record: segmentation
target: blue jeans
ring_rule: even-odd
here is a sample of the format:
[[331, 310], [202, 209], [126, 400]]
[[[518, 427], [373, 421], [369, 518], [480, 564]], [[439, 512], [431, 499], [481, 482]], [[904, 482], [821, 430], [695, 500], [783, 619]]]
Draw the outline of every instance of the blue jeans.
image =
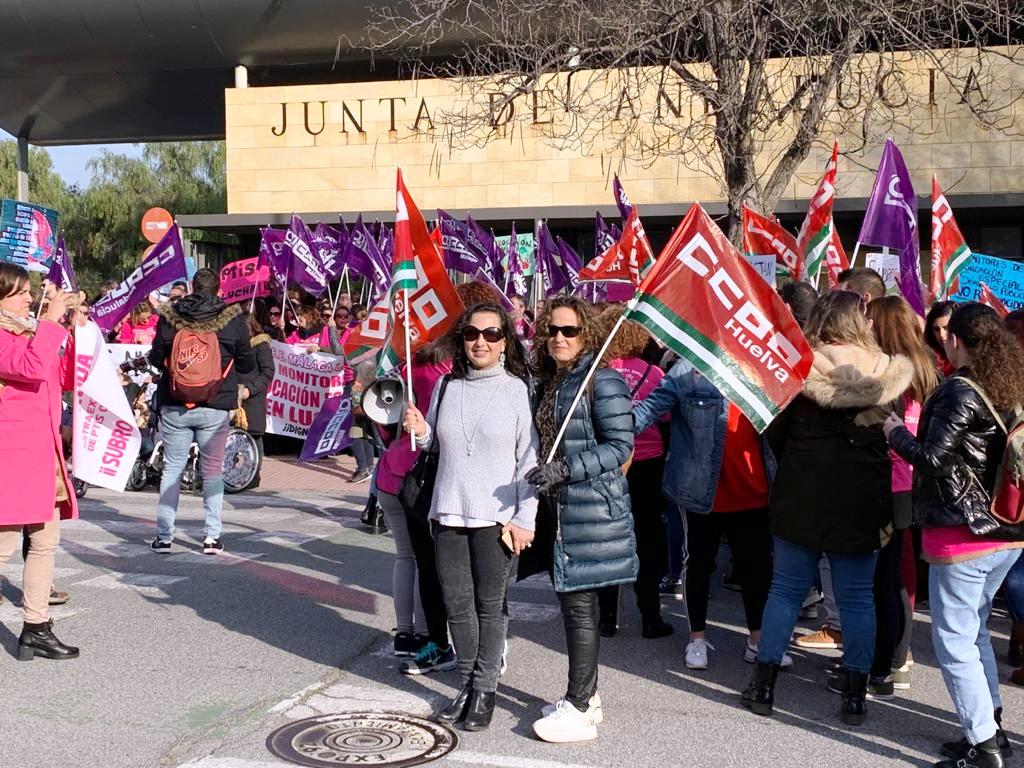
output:
[[205, 537], [219, 540], [222, 530], [221, 515], [224, 495], [223, 466], [225, 447], [230, 425], [228, 411], [199, 407], [187, 409], [182, 406], [164, 406], [160, 414], [160, 429], [163, 440], [163, 467], [157, 511], [157, 537], [163, 541], [173, 540], [175, 519], [179, 500], [181, 479], [188, 460], [191, 443], [196, 442], [200, 452], [200, 468], [203, 481], [203, 504], [205, 516]]
[[[764, 611], [758, 657], [759, 661], [778, 664], [789, 645], [801, 606], [817, 576], [821, 553], [793, 544], [774, 536], [774, 572], [768, 600]], [[876, 628], [873, 595], [873, 578], [878, 551], [856, 555], [824, 553], [830, 562], [834, 589], [843, 627], [843, 665], [853, 672], [869, 673], [873, 660]]]
[[1001, 707], [998, 672], [987, 624], [994, 595], [1021, 553], [1019, 549], [1000, 551], [967, 561], [946, 565], [931, 564], [929, 575], [929, 593], [931, 612], [933, 645], [943, 678], [965, 735], [973, 745], [995, 736], [994, 709]]

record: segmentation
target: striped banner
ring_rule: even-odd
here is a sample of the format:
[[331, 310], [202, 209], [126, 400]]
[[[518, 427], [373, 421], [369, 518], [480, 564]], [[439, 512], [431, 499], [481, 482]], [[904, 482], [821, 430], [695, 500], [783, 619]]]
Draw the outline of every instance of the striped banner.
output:
[[930, 298], [932, 302], [947, 299], [958, 292], [960, 275], [972, 259], [972, 253], [959, 229], [952, 210], [936, 178], [932, 179], [932, 239], [931, 272], [929, 283]]

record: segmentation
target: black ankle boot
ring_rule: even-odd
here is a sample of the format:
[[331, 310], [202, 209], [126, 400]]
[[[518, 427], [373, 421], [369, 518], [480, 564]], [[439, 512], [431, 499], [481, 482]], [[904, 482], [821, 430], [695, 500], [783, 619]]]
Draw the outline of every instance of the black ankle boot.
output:
[[52, 620], [38, 624], [25, 623], [19, 640], [18, 653], [18, 659], [22, 661], [30, 661], [36, 656], [57, 660], [78, 658], [79, 654], [79, 648], [69, 646], [59, 641], [52, 631]]
[[[1009, 759], [1013, 753], [1012, 746], [1002, 726], [1001, 716], [1003, 711], [1001, 707], [994, 710], [994, 719], [997, 725], [997, 729], [995, 737], [997, 746], [1004, 760]], [[940, 750], [941, 754], [947, 757], [958, 758], [963, 756], [972, 746], [965, 737], [957, 741], [944, 742]]]
[[617, 612], [601, 612], [599, 619], [599, 633], [601, 637], [608, 638], [614, 637], [617, 632]]
[[489, 727], [493, 716], [495, 704], [495, 692], [484, 692], [473, 690], [470, 695], [464, 723], [465, 731], [481, 731]]
[[844, 678], [844, 689], [842, 694], [841, 717], [844, 723], [851, 725], [861, 725], [866, 719], [866, 698], [869, 675], [865, 673], [855, 672], [843, 669]]
[[374, 534], [384, 534], [388, 531], [383, 512], [378, 503], [376, 495], [370, 494], [366, 505], [360, 519], [363, 524], [369, 528], [369, 533]]
[[1006, 764], [997, 742], [997, 738], [994, 736], [989, 739], [976, 745], [967, 745], [964, 751], [948, 759], [935, 764], [935, 768], [1005, 768]]
[[773, 713], [774, 690], [780, 666], [777, 664], [758, 661], [755, 666], [753, 677], [747, 688], [742, 692], [741, 703], [755, 714], [769, 716]]
[[674, 631], [673, 626], [663, 620], [660, 614], [654, 614], [642, 617], [642, 637], [646, 639], [657, 639], [673, 635]]
[[452, 700], [447, 707], [438, 714], [435, 719], [440, 723], [449, 724], [456, 723], [465, 719], [468, 709], [469, 701], [471, 697], [472, 689], [467, 685], [462, 688]]

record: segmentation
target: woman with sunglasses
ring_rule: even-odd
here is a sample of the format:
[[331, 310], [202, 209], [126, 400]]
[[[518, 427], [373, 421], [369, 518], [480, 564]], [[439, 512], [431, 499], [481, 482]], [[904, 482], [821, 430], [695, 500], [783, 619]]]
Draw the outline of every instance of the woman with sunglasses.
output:
[[[600, 366], [588, 385], [583, 382], [602, 341], [603, 328], [590, 305], [576, 296], [558, 296], [548, 302], [538, 322], [534, 348], [537, 379], [536, 420], [544, 460], [555, 449], [554, 459], [526, 475], [550, 501], [556, 515], [556, 537], [553, 549], [552, 579], [561, 605], [568, 646], [568, 685], [564, 698], [543, 710], [545, 716], [532, 725], [537, 736], [547, 742], [575, 742], [595, 739], [603, 714], [597, 692], [599, 637], [599, 590], [604, 587], [634, 583], [639, 573], [629, 494], [623, 469], [634, 448], [632, 404], [629, 388], [619, 372]], [[568, 418], [568, 426], [562, 441], [555, 445], [559, 427]], [[574, 409], [569, 410], [581, 388], [586, 390]]]
[[430, 514], [433, 530], [437, 566], [462, 685], [457, 695], [436, 718], [443, 723], [461, 722], [467, 731], [485, 730], [491, 722], [507, 626], [506, 586], [517, 556], [532, 543], [537, 503], [536, 491], [524, 478], [537, 462], [538, 439], [530, 407], [525, 356], [508, 314], [496, 303], [474, 304], [460, 319], [455, 332], [458, 339], [451, 373], [436, 386], [426, 420], [413, 404], [406, 409], [404, 425], [422, 447], [432, 446], [440, 455]]
[[815, 579], [822, 554], [828, 557], [843, 628], [842, 668], [827, 684], [842, 695], [841, 718], [847, 725], [860, 725], [865, 721], [867, 688], [874, 654], [876, 626], [873, 593], [874, 574], [883, 529], [892, 525], [892, 464], [882, 427], [887, 415], [898, 407], [902, 412], [902, 396], [910, 386], [915, 370], [906, 356], [884, 354], [871, 332], [861, 295], [838, 289], [818, 300], [804, 329], [815, 355], [802, 391], [771, 424], [766, 433], [778, 466], [770, 501], [771, 528], [774, 539], [774, 572], [762, 622], [762, 630], [753, 679], [742, 695], [742, 703], [758, 715], [772, 715], [775, 682], [804, 600]]

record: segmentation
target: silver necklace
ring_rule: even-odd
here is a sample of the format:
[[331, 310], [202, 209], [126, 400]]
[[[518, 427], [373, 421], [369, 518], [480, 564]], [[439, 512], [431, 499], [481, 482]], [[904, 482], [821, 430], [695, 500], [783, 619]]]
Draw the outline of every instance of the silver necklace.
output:
[[466, 385], [469, 380], [464, 380], [461, 393], [460, 404], [460, 424], [466, 443], [466, 450], [467, 456], [472, 456], [474, 451], [474, 443], [476, 434], [484, 417], [486, 416], [499, 393], [504, 389], [504, 382], [500, 385], [495, 387], [487, 403], [476, 420], [471, 431], [468, 434], [466, 430], [465, 407], [465, 399]]

